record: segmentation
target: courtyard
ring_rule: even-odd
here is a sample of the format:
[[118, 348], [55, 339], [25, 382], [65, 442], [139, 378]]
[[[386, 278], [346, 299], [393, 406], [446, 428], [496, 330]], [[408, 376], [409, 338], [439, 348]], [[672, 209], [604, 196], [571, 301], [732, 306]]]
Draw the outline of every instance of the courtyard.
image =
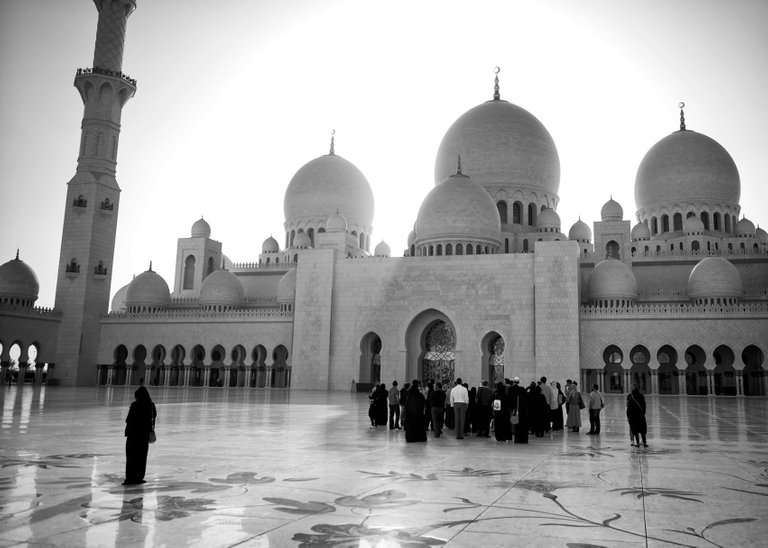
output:
[[458, 441], [452, 432], [426, 443], [405, 444], [403, 430], [369, 429], [367, 396], [360, 393], [286, 390], [149, 387], [158, 410], [157, 443], [150, 446], [146, 485], [124, 487], [124, 421], [136, 387], [66, 387], [15, 385], [0, 389], [0, 546], [251, 546], [255, 547], [542, 546], [746, 546], [763, 544], [768, 533], [768, 400], [764, 398], [648, 396], [649, 448], [630, 448], [622, 395], [607, 395], [601, 436], [556, 432], [522, 446], [471, 436]]

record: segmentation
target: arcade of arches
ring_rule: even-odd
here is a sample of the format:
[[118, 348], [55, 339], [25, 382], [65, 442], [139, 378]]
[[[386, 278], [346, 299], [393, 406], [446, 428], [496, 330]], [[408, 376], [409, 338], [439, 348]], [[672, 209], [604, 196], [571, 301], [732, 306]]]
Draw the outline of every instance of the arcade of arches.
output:
[[603, 368], [582, 369], [583, 386], [588, 387], [596, 383], [604, 393], [628, 393], [635, 382], [643, 392], [652, 394], [764, 396], [768, 394], [768, 373], [765, 368], [765, 355], [757, 345], [748, 345], [740, 351], [722, 344], [708, 354], [701, 346], [695, 344], [681, 350], [671, 345], [662, 345], [654, 355], [643, 345], [637, 345], [628, 349], [623, 349], [616, 345], [608, 345], [603, 352]]
[[266, 364], [269, 353], [265, 346], [258, 344], [250, 351], [250, 365], [245, 364], [249, 354], [244, 345], [236, 345], [228, 353], [222, 345], [216, 345], [208, 351], [201, 345], [194, 346], [188, 358], [186, 348], [181, 345], [174, 346], [168, 356], [165, 346], [157, 345], [149, 353], [144, 345], [137, 345], [131, 353], [125, 345], [115, 347], [113, 364], [99, 365], [98, 385], [138, 385], [143, 382], [151, 386], [165, 386], [279, 388], [286, 388], [290, 386], [291, 368], [288, 364], [289, 351], [284, 345], [277, 345], [271, 352], [271, 364]]
[[19, 340], [7, 345], [0, 341], [0, 382], [8, 384], [15, 383], [45, 384], [48, 371], [52, 364], [45, 363], [38, 363], [37, 359], [39, 354], [40, 347], [38, 342], [26, 343]]

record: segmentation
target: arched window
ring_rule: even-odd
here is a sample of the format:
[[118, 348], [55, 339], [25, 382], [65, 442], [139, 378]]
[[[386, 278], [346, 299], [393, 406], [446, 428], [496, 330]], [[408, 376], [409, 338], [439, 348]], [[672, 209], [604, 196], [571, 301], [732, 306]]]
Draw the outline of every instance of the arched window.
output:
[[696, 253], [699, 252], [700, 248], [700, 245], [698, 241], [693, 241], [691, 244], [691, 248], [692, 252]]
[[476, 254], [482, 254], [482, 246], [479, 245], [479, 243], [476, 247]]
[[466, 254], [468, 255], [472, 255], [473, 253], [473, 247], [471, 244], [467, 244], [466, 249]]
[[704, 226], [705, 231], [710, 229], [709, 216], [707, 212], [702, 212], [700, 216], [700, 218]]
[[513, 224], [522, 224], [522, 203], [518, 201], [513, 203], [513, 218], [512, 220]]
[[193, 289], [194, 285], [195, 265], [196, 260], [194, 256], [190, 255], [185, 259], [185, 263], [183, 277], [183, 283], [182, 288], [186, 290], [189, 289]]
[[529, 246], [528, 239], [524, 239], [523, 242], [523, 251], [524, 253], [528, 253], [529, 251]]
[[438, 256], [442, 256], [442, 244], [437, 244], [436, 249], [436, 255]]
[[500, 219], [502, 224], [505, 224], [509, 221], [507, 216], [508, 212], [507, 203], [501, 200], [496, 203], [499, 214]]
[[313, 228], [309, 228], [307, 231], [307, 235], [309, 236], [311, 244], [311, 245], [314, 249], [314, 230]]
[[215, 267], [213, 257], [209, 257], [207, 263], [206, 277], [208, 275], [209, 275], [214, 272]]
[[509, 239], [507, 238], [505, 238], [505, 253], [509, 253]]
[[606, 258], [620, 259], [620, 246], [616, 241], [612, 240], [606, 244]]
[[292, 247], [294, 242], [296, 232], [295, 230], [291, 230], [290, 235], [290, 243], [289, 247]]
[[460, 242], [459, 244], [456, 244], [455, 254], [458, 255], [463, 255], [463, 246]]
[[661, 231], [664, 233], [669, 232], [669, 219], [668, 215], [664, 214], [661, 218], [661, 222], [662, 226]]
[[453, 249], [452, 244], [448, 243], [447, 245], [446, 243], [445, 254], [448, 255], [453, 255]]
[[713, 230], [718, 231], [722, 230], [721, 229], [721, 219], [720, 214], [721, 213], [717, 212], [713, 214]]
[[430, 245], [428, 249], [428, 254], [429, 256], [433, 256], [434, 254], [434, 249], [433, 245]]
[[654, 236], [658, 233], [658, 224], [657, 219], [656, 217], [652, 217], [651, 222], [651, 232]]
[[528, 226], [535, 226], [537, 217], [537, 208], [535, 203], [530, 203], [528, 207]]
[[731, 219], [729, 214], [725, 214], [724, 217], [724, 229], [726, 233], [731, 233]]
[[683, 227], [683, 223], [682, 214], [680, 213], [675, 213], [673, 217], [673, 231], [682, 231]]

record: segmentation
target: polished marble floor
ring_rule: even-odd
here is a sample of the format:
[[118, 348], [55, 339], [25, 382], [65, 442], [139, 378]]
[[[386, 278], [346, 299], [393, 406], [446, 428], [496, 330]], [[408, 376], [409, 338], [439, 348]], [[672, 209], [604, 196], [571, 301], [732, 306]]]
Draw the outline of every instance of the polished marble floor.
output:
[[768, 399], [649, 397], [649, 449], [630, 448], [622, 396], [607, 396], [601, 436], [560, 432], [519, 446], [471, 436], [459, 441], [451, 433], [423, 444], [406, 444], [401, 430], [369, 429], [365, 394], [201, 388], [150, 389], [158, 410], [158, 442], [150, 447], [146, 485], [124, 488], [124, 420], [134, 392], [131, 388], [82, 388], [11, 386], [0, 393], [0, 546], [70, 547], [91, 546], [414, 547], [605, 546], [760, 546], [768, 540]]

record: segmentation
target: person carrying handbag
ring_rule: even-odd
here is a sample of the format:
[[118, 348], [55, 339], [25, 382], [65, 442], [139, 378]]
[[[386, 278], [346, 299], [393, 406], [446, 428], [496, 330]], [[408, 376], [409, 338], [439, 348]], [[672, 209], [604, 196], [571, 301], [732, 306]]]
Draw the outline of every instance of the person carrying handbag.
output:
[[574, 381], [567, 397], [568, 405], [568, 415], [566, 423], [566, 427], [570, 429], [571, 432], [578, 432], [582, 424], [581, 417], [581, 411], [585, 406], [576, 381]]

